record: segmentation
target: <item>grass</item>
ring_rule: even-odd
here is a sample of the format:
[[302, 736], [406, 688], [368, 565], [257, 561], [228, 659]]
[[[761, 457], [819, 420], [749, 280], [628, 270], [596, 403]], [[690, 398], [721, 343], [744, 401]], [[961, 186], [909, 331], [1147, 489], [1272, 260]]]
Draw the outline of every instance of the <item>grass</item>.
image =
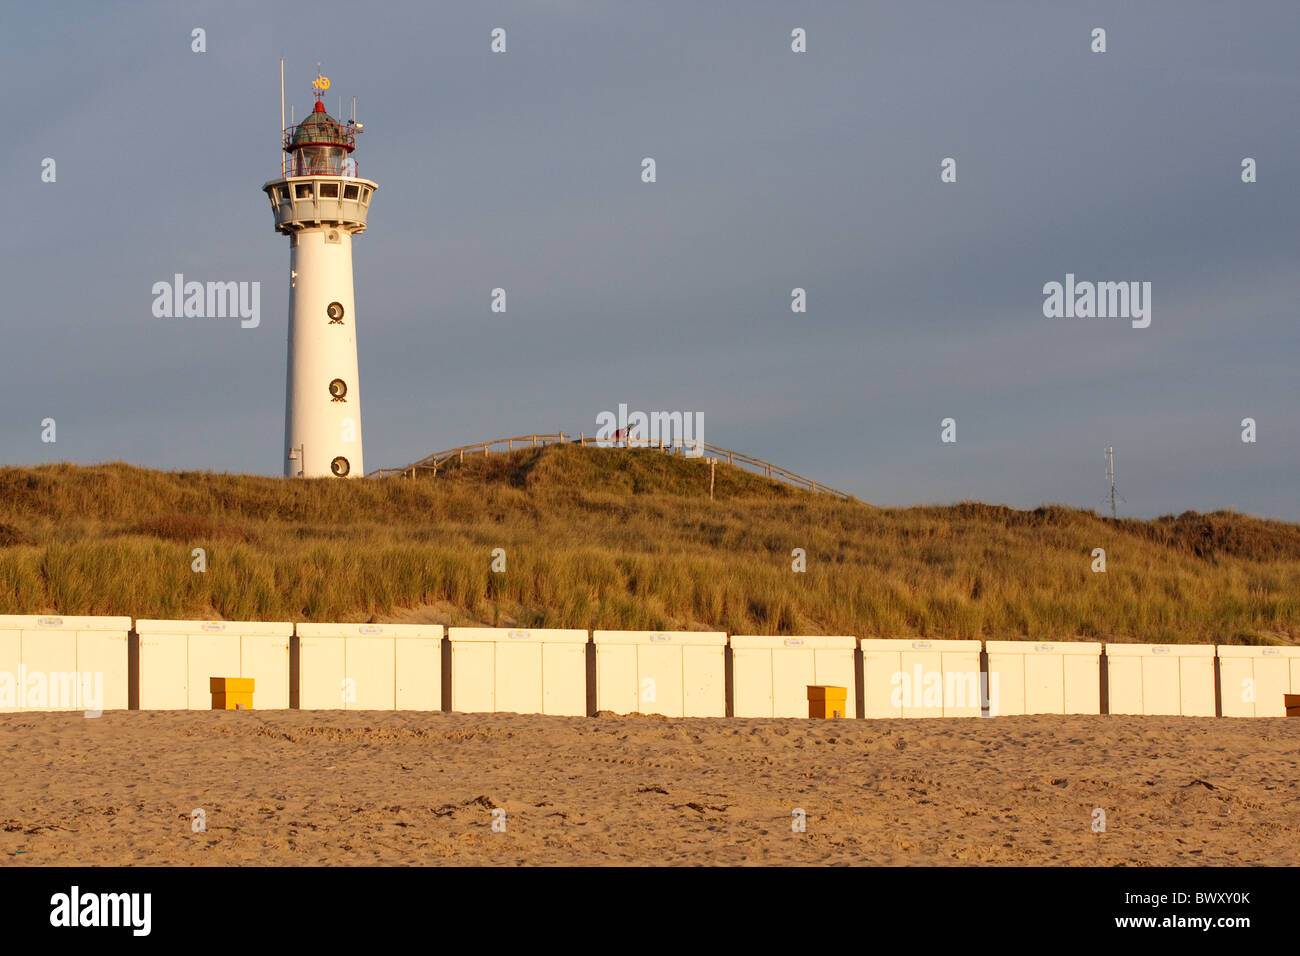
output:
[[[979, 503], [888, 510], [814, 495], [721, 464], [711, 501], [706, 465], [654, 451], [553, 446], [450, 463], [436, 478], [307, 481], [193, 472], [156, 472], [121, 464], [0, 469], [0, 613], [120, 614], [136, 617], [324, 621], [415, 620], [559, 627], [723, 630], [733, 633], [817, 633], [896, 637], [1292, 644], [1300, 638], [1300, 526], [1225, 513], [1117, 521], [1056, 505], [1023, 512]], [[496, 575], [490, 568], [494, 548], [505, 548], [507, 571]], [[1092, 573], [1093, 548], [1105, 548], [1107, 573]], [[792, 572], [793, 548], [806, 549], [807, 573]], [[207, 572], [191, 571], [194, 548], [206, 549]]]

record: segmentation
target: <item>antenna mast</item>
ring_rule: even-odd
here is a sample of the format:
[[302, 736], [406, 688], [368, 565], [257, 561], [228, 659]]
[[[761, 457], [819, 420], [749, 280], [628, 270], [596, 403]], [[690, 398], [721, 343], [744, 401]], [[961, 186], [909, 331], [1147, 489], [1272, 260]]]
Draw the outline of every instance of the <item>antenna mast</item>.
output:
[[1116, 491], [1115, 476], [1113, 460], [1113, 446], [1108, 446], [1105, 450], [1105, 456], [1107, 460], [1107, 477], [1110, 482], [1110, 501], [1113, 521], [1117, 518], [1116, 507]]
[[283, 149], [284, 144], [285, 114], [284, 60], [281, 56], [280, 61], [281, 97], [281, 124], [280, 141], [281, 147], [280, 151], [282, 163], [282, 178], [284, 178], [286, 171], [286, 155]]

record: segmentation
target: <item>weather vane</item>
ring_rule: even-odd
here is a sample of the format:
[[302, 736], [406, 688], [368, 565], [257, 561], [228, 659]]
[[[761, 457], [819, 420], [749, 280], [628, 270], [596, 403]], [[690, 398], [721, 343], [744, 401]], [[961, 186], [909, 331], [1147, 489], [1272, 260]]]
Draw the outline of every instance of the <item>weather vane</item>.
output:
[[318, 74], [312, 85], [315, 91], [314, 94], [318, 100], [323, 98], [324, 94], [330, 87], [330, 82], [328, 78], [320, 72], [320, 62], [317, 63]]

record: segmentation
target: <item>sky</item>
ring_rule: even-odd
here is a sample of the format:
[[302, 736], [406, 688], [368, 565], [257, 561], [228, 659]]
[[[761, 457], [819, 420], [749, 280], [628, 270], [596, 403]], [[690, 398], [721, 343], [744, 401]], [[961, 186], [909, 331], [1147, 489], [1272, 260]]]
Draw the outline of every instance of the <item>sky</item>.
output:
[[[1047, 502], [1101, 510], [1109, 491], [1102, 449], [1114, 446], [1120, 515], [1143, 517], [1224, 509], [1300, 521], [1300, 325], [1297, 321], [1300, 208], [1300, 3], [1148, 2], [673, 2], [168, 3], [7, 3], [0, 12], [0, 67], [9, 124], [0, 155], [8, 208], [0, 258], [7, 298], [0, 349], [0, 465], [120, 460], [151, 468], [282, 474], [289, 250], [260, 187], [279, 175], [279, 57], [297, 119], [310, 109], [317, 61], [330, 80], [329, 112], [357, 97], [359, 173], [380, 183], [353, 254], [365, 467], [400, 466], [442, 448], [532, 432], [591, 432], [606, 409], [702, 413], [705, 441], [769, 460], [879, 506], [979, 500], [1027, 509]], [[156, 318], [152, 286], [178, 273], [188, 280], [261, 282], [260, 325], [243, 329], [238, 318]], [[1151, 322], [1044, 316], [1044, 284], [1076, 280], [1151, 282]], [[490, 311], [492, 289], [506, 289], [507, 312]], [[792, 312], [792, 289], [806, 289], [807, 312]], [[506, 30], [506, 52], [491, 52], [493, 29]], [[643, 158], [655, 159], [656, 182], [642, 182]], [[1242, 182], [1244, 158], [1255, 159], [1257, 182]], [[956, 182], [940, 181], [944, 159], [955, 159]], [[806, 30], [806, 53], [791, 50], [794, 29]], [[1093, 29], [1105, 29], [1106, 52], [1093, 52]], [[955, 420], [955, 443], [940, 440], [945, 418]], [[1255, 420], [1256, 441], [1242, 442], [1244, 418]], [[56, 420], [56, 442], [42, 441], [45, 419]]]

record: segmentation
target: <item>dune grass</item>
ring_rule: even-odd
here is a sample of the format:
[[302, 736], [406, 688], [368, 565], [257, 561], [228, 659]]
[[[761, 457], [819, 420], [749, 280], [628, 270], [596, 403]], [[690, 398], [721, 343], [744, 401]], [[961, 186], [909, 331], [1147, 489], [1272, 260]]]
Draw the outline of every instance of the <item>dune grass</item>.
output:
[[[708, 469], [702, 463], [653, 451], [553, 446], [450, 463], [436, 478], [308, 481], [206, 473], [149, 471], [122, 464], [0, 469], [0, 613], [122, 614], [137, 617], [326, 621], [409, 620], [590, 628], [715, 629], [736, 633], [816, 633], [895, 637], [1243, 643], [1291, 643], [1300, 639], [1300, 526], [1225, 513], [1117, 521], [1056, 505], [1025, 512], [974, 503], [889, 510], [814, 495], [720, 464], [713, 502], [708, 499]], [[495, 548], [505, 548], [506, 573], [490, 571]], [[1105, 548], [1107, 571], [1093, 573], [1093, 548]], [[792, 571], [793, 548], [806, 550], [806, 573]], [[194, 548], [206, 549], [207, 572], [192, 571]]]

